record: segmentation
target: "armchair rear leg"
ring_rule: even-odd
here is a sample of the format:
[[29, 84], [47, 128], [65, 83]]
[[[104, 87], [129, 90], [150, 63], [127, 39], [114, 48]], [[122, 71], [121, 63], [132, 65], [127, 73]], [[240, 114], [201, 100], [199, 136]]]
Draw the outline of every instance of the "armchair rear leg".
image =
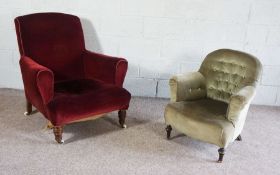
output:
[[126, 111], [127, 110], [119, 110], [118, 113], [119, 120], [119, 124], [120, 124], [122, 128], [126, 128], [128, 126], [125, 125]]
[[220, 148], [219, 150], [218, 148], [219, 156], [218, 163], [222, 163], [224, 154], [225, 154], [225, 149], [224, 148]]
[[167, 125], [166, 129], [167, 135], [167, 139], [170, 139], [170, 137], [172, 129], [171, 125]]
[[64, 143], [64, 140], [62, 140], [63, 126], [54, 126], [53, 128], [53, 132], [55, 136], [55, 140], [60, 144]]
[[242, 141], [242, 138], [240, 134], [236, 139], [238, 141]]
[[26, 102], [26, 112], [24, 112], [25, 117], [26, 116], [31, 115], [32, 111], [32, 105], [27, 99]]

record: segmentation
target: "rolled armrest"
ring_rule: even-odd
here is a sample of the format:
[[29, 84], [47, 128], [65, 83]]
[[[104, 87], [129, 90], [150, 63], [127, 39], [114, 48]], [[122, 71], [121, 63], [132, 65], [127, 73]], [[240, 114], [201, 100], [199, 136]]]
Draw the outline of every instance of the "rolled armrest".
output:
[[241, 89], [235, 94], [232, 95], [230, 99], [227, 114], [227, 119], [235, 126], [240, 119], [244, 120], [246, 119], [241, 116], [246, 116], [247, 111], [250, 104], [255, 94], [255, 87], [251, 86], [246, 86]]
[[34, 99], [38, 102], [40, 96], [44, 104], [48, 103], [52, 100], [54, 91], [54, 77], [53, 72], [49, 69], [35, 62], [35, 61], [28, 57], [24, 56], [22, 56], [20, 60], [20, 63], [22, 74], [24, 85], [25, 91], [28, 99], [32, 101], [33, 98]]
[[120, 87], [122, 87], [123, 82], [127, 71], [128, 64], [126, 60], [122, 58], [113, 57], [100, 54], [88, 51], [85, 51], [83, 54], [85, 77], [88, 78], [97, 79], [107, 83], [114, 84]]
[[206, 90], [205, 79], [203, 75], [199, 72], [193, 72], [184, 74], [178, 75], [176, 75], [171, 78], [169, 82], [171, 94], [171, 101], [174, 102], [189, 100], [194, 100], [206, 97]]

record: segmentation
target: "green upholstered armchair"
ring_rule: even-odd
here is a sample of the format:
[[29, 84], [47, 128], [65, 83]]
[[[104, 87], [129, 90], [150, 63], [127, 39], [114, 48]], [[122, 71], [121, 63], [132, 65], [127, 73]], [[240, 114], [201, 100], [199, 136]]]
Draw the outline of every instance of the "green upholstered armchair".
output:
[[226, 49], [220, 49], [208, 54], [202, 64], [198, 72], [189, 73], [173, 76], [169, 81], [171, 93], [171, 102], [166, 106], [165, 113], [165, 117], [167, 136], [169, 140], [172, 127], [183, 133], [193, 138], [219, 146], [219, 158], [218, 162], [222, 162], [226, 147], [232, 142], [236, 140], [241, 140], [241, 134], [245, 121], [249, 106], [255, 94], [256, 88], [262, 68], [261, 63], [253, 56], [243, 52]]

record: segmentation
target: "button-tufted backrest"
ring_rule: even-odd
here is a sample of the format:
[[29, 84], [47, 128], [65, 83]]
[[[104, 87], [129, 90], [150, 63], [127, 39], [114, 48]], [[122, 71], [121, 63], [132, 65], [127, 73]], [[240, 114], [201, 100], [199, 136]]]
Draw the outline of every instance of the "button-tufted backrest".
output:
[[247, 86], [256, 86], [259, 79], [261, 70], [262, 68], [261, 64], [258, 59], [253, 56], [243, 52], [233, 50], [225, 49], [221, 49], [213, 52], [207, 55], [201, 66], [199, 71], [203, 74], [206, 80], [207, 97], [213, 99], [221, 101], [228, 103], [231, 95], [239, 91], [242, 87]]

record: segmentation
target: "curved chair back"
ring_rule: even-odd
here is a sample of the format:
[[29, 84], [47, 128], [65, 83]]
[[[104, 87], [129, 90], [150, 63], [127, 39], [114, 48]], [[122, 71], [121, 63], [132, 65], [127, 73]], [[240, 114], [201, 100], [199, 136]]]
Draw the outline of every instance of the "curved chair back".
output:
[[207, 97], [213, 99], [225, 102], [229, 102], [231, 95], [239, 91], [242, 87], [249, 86], [255, 86], [259, 80], [262, 67], [258, 59], [253, 56], [243, 52], [227, 49], [221, 49], [213, 52], [207, 55], [200, 68], [199, 72], [203, 74], [206, 80], [206, 85]]
[[54, 71], [55, 80], [61, 80], [77, 78], [82, 77], [83, 71], [83, 65], [81, 60], [81, 55], [85, 48], [83, 32], [81, 24], [80, 19], [76, 16], [60, 13], [38, 13], [17, 17], [15, 20], [16, 29], [20, 54], [31, 58], [38, 63]]

